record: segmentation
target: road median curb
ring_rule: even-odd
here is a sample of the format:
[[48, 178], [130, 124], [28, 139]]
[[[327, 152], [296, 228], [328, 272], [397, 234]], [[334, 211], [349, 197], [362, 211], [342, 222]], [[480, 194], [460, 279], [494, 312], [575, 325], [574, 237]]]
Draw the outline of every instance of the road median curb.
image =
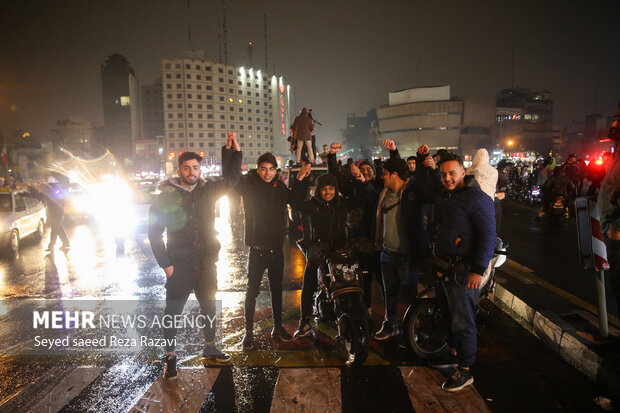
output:
[[538, 338], [539, 340], [587, 377], [605, 388], [615, 396], [620, 397], [620, 371], [602, 357], [588, 344], [586, 340], [578, 335], [576, 328], [556, 314], [542, 309], [535, 309], [502, 285], [497, 284], [494, 293], [488, 297], [491, 302]]

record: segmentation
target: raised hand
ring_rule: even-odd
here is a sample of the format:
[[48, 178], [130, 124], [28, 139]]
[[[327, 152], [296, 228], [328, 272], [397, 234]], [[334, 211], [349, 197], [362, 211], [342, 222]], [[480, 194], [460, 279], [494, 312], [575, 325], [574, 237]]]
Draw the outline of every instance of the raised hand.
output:
[[230, 149], [232, 147], [234, 151], [240, 151], [240, 149], [239, 145], [237, 141], [237, 136], [235, 132], [231, 131], [227, 133], [227, 138], [226, 149]]
[[330, 144], [330, 154], [335, 154], [341, 150], [342, 149], [342, 145], [339, 143], [335, 142]]
[[311, 169], [311, 165], [309, 164], [304, 164], [300, 169], [298, 173], [297, 178], [298, 181], [302, 181], [305, 178], [310, 175]]
[[361, 174], [360, 170], [354, 163], [350, 165], [350, 172], [352, 177], [356, 179], [358, 179]]
[[392, 140], [387, 139], [382, 141], [382, 146], [387, 149], [391, 151], [397, 150], [396, 149], [396, 145], [394, 141]]
[[436, 168], [436, 164], [432, 157], [430, 156], [428, 156], [423, 162], [423, 164], [424, 166], [429, 168], [434, 169]]
[[429, 154], [430, 151], [428, 145], [426, 144], [424, 144], [419, 147], [418, 146], [417, 152], [423, 155], [425, 155]]

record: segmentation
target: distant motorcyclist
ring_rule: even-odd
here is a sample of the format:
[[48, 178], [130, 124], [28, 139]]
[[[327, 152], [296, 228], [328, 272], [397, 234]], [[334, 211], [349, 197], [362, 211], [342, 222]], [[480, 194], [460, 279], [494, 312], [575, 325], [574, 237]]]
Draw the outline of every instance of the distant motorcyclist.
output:
[[[566, 175], [563, 168], [555, 168], [552, 175], [545, 183], [542, 189], [543, 191], [543, 207], [544, 211], [548, 211], [555, 198], [562, 196], [565, 200], [565, 205], [566, 205], [575, 197], [575, 186]], [[568, 218], [568, 210], [566, 206], [564, 212], [565, 218]]]

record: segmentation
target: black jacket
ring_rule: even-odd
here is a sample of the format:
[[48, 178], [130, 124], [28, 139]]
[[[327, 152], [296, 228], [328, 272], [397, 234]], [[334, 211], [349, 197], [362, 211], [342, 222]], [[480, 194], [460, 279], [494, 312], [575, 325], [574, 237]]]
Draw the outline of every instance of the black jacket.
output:
[[295, 180], [291, 194], [290, 205], [295, 209], [310, 216], [311, 221], [312, 241], [324, 243], [331, 248], [338, 249], [344, 247], [345, 243], [349, 237], [347, 225], [347, 219], [349, 212], [361, 208], [362, 204], [362, 190], [356, 189], [356, 198], [346, 198], [338, 194], [338, 189], [336, 188], [337, 193], [333, 200], [329, 202], [324, 201], [319, 194], [320, 188], [317, 186], [314, 197], [306, 201], [305, 198], [308, 191], [309, 181], [307, 177], [302, 181]]
[[[161, 192], [151, 206], [149, 211], [148, 232], [149, 239], [153, 253], [160, 267], [165, 268], [176, 263], [190, 261], [195, 262], [205, 256], [216, 256], [220, 247], [214, 227], [215, 209], [215, 202], [239, 181], [241, 162], [241, 152], [222, 148], [222, 163], [228, 166], [223, 168], [224, 176], [222, 180], [214, 181], [205, 181], [200, 178], [191, 192], [179, 185], [179, 178], [170, 179], [162, 182], [159, 187]], [[164, 244], [162, 235], [167, 228], [167, 244]]]
[[[339, 173], [337, 162], [335, 154], [328, 154], [328, 173], [333, 174], [338, 176], [338, 183], [340, 191], [345, 197], [361, 199], [361, 214], [358, 226], [355, 230], [356, 234], [364, 237], [371, 241], [375, 239], [376, 217], [376, 213], [379, 196], [384, 186], [384, 183], [381, 177], [382, 173], [381, 163], [375, 163], [375, 171], [376, 169], [375, 179], [365, 182], [361, 184], [349, 174], [345, 176]], [[356, 189], [363, 191], [360, 195], [355, 193]]]
[[286, 231], [286, 217], [287, 211], [286, 207], [289, 202], [290, 191], [283, 182], [279, 180], [277, 176], [269, 183], [264, 182], [254, 170], [242, 177], [234, 189], [243, 196], [245, 215], [245, 243], [249, 246], [268, 246], [281, 249]]

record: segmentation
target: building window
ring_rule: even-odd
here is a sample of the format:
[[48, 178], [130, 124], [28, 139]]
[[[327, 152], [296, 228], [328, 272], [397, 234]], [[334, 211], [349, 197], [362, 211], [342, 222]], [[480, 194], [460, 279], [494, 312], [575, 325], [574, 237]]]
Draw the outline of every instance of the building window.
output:
[[174, 124], [173, 123], [169, 123], [168, 126], [169, 129], [173, 129], [174, 128]]
[[199, 132], [199, 138], [203, 138], [204, 137], [204, 133], [203, 132]]
[[182, 94], [178, 93], [176, 96], [177, 99], [182, 99]]
[[208, 103], [207, 108], [208, 110], [212, 110], [213, 109], [213, 105], [209, 104]]
[[208, 137], [213, 138], [214, 137], [214, 133], [208, 133]]
[[208, 123], [207, 126], [207, 128], [212, 129], [214, 127], [213, 124], [214, 123]]
[[202, 148], [204, 147], [204, 143], [203, 142], [199, 142], [199, 147]]
[[170, 99], [172, 99], [172, 94], [167, 94], [167, 98]]
[[181, 103], [177, 103], [177, 107], [178, 109], [182, 109], [183, 108], [183, 104]]
[[218, 77], [218, 82], [223, 83], [224, 81], [224, 79], [220, 77], [219, 79]]
[[176, 84], [176, 88], [179, 89], [183, 88], [182, 87], [182, 85], [180, 84]]
[[[194, 146], [194, 142], [190, 142], [189, 145], [190, 148], [193, 148]], [[190, 137], [194, 137], [192, 136], [191, 135], [193, 134], [191, 134], [190, 133]]]
[[211, 67], [209, 66], [205, 66], [205, 70], [207, 71], [211, 71]]
[[168, 148], [173, 148], [175, 147], [175, 143], [174, 142], [170, 142], [168, 146], [170, 147]]
[[214, 147], [215, 146], [214, 142], [209, 142], [208, 145], [210, 147]]

